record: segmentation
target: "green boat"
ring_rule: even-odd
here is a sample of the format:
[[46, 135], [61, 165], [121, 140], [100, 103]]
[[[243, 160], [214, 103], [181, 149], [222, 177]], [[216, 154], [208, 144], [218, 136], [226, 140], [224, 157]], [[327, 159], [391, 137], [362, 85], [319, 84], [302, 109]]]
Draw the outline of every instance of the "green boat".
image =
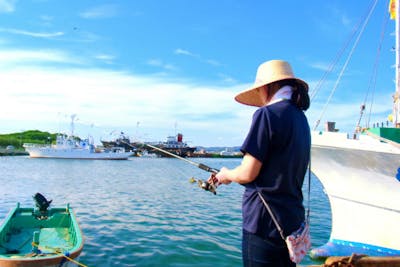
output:
[[22, 208], [19, 203], [9, 213], [0, 227], [0, 267], [41, 267], [60, 266], [64, 267], [81, 265], [76, 260], [80, 254], [83, 248], [83, 236], [77, 221], [76, 217], [69, 204], [62, 208], [49, 208], [51, 201], [48, 201], [39, 193], [34, 196], [37, 208]]

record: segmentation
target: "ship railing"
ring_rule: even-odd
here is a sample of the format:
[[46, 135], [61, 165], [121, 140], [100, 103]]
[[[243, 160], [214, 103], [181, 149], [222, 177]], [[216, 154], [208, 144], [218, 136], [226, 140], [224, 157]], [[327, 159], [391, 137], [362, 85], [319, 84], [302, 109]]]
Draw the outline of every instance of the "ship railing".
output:
[[25, 148], [35, 148], [46, 147], [50, 146], [48, 144], [44, 144], [28, 143], [24, 143], [23, 146]]

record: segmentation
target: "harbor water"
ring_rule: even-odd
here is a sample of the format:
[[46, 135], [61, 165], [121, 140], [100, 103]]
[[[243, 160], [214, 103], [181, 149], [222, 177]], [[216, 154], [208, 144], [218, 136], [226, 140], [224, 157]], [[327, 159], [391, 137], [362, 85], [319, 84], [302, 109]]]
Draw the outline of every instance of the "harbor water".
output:
[[[24, 156], [0, 157], [0, 220], [4, 219], [10, 209], [20, 202], [22, 206], [32, 207], [34, 203], [32, 197], [38, 191], [53, 201], [52, 206], [63, 206], [69, 203], [75, 212], [83, 232], [85, 243], [79, 262], [90, 267], [125, 266], [242, 266], [241, 255], [241, 200], [243, 187], [236, 184], [219, 186], [217, 195], [202, 190], [197, 185], [189, 182], [190, 178], [207, 179], [209, 174], [186, 162], [171, 158], [132, 158], [128, 160], [116, 161], [43, 159], [34, 159]], [[312, 176], [311, 185], [311, 231], [313, 248], [322, 245], [329, 239], [331, 219], [329, 203], [322, 186], [316, 177]], [[210, 159], [196, 158], [191, 160], [202, 163], [214, 168], [233, 167], [240, 163], [240, 159]], [[300, 265], [318, 264], [307, 256]], [[306, 199], [307, 190], [305, 178], [304, 195]]]

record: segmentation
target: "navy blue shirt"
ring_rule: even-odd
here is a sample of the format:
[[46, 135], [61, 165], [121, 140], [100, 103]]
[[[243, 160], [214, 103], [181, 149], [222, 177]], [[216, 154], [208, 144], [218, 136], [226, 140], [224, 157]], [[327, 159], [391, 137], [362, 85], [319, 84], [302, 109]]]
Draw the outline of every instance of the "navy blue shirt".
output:
[[257, 193], [256, 187], [262, 192], [265, 199], [271, 208], [286, 236], [298, 228], [304, 220], [303, 196], [301, 191], [310, 156], [310, 148], [311, 144], [310, 129], [304, 113], [289, 100], [285, 100], [259, 108], [254, 114], [250, 130], [241, 148], [243, 153], [248, 153], [260, 161], [262, 165], [260, 172], [254, 181], [245, 185], [242, 207], [243, 219], [243, 229], [247, 231], [261, 236], [279, 245], [284, 243], [275, 225]]

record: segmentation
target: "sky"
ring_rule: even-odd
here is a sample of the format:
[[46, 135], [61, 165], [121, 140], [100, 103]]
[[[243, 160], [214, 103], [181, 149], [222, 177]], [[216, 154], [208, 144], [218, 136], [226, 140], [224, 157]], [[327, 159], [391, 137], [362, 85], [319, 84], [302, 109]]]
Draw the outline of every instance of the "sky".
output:
[[[205, 0], [199, 1], [177, 0], [93, 1], [19, 0], [0, 0], [0, 134], [34, 130], [69, 133], [71, 117], [75, 113], [74, 133], [83, 138], [91, 134], [97, 143], [117, 137], [121, 131], [137, 141], [164, 141], [170, 135], [182, 134], [189, 146], [240, 146], [248, 131], [255, 108], [237, 103], [233, 98], [236, 94], [252, 86], [259, 64], [272, 59], [282, 59], [290, 62], [296, 76], [309, 83], [312, 98], [311, 107], [305, 113], [312, 129], [319, 118], [321, 131], [326, 121], [336, 121], [336, 127], [342, 131], [353, 131], [360, 116], [360, 105], [368, 98], [367, 111], [372, 113], [370, 123], [385, 121], [391, 112], [395, 77], [394, 20], [386, 20], [389, 1], [363, 0], [354, 1], [342, 0], [319, 1], [277, 0]], [[375, 7], [361, 37], [354, 30], [367, 15], [371, 6]], [[349, 44], [332, 72], [325, 74], [345, 44]], [[357, 46], [347, 41], [351, 38], [359, 41]], [[326, 107], [326, 102], [334, 88], [334, 93]], [[362, 120], [364, 126], [367, 117], [365, 113]]]

